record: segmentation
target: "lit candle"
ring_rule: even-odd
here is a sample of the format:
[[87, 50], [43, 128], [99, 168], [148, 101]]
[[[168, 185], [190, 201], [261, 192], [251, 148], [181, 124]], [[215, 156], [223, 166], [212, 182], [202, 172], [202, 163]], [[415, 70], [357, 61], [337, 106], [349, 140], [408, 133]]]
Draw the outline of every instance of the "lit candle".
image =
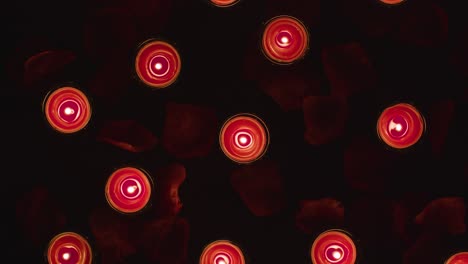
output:
[[228, 119], [224, 124], [220, 132], [219, 141], [222, 150], [227, 157], [232, 160], [239, 163], [250, 163], [262, 157], [264, 153], [265, 153], [269, 143], [269, 134], [266, 125], [256, 116], [249, 114], [239, 114]]
[[468, 263], [468, 252], [459, 252], [450, 257], [445, 263], [446, 264], [464, 264]]
[[80, 235], [76, 233], [72, 232], [64, 232], [54, 237], [49, 243], [47, 254], [48, 264], [88, 264], [92, 263], [92, 251], [90, 246], [86, 239]]
[[311, 249], [311, 259], [314, 264], [354, 264], [356, 260], [356, 248], [351, 238], [345, 232], [338, 230], [329, 230], [324, 232], [317, 237], [314, 242]]
[[134, 213], [142, 210], [147, 204], [151, 195], [151, 181], [145, 172], [136, 168], [128, 167], [117, 169], [110, 177], [109, 177], [105, 188], [105, 192], [107, 200], [110, 206], [116, 210], [123, 213]]
[[91, 107], [88, 98], [83, 92], [76, 88], [72, 87], [62, 87], [49, 93], [46, 97], [44, 105], [44, 113], [47, 121], [52, 128], [62, 133], [75, 133], [86, 127], [91, 117]]
[[237, 3], [240, 0], [211, 0], [211, 3], [216, 6], [221, 7], [229, 7]]
[[412, 105], [404, 103], [400, 103], [387, 108], [381, 113], [377, 125], [378, 136], [382, 139], [381, 140], [391, 147], [398, 149], [408, 148], [418, 142], [424, 132], [425, 124], [424, 119], [417, 109]]
[[211, 243], [205, 247], [200, 257], [199, 264], [245, 264], [244, 256], [240, 248], [229, 241], [223, 240], [219, 240]]
[[177, 50], [173, 46], [166, 42], [160, 41], [151, 41], [148, 42], [140, 48], [135, 61], [135, 66], [136, 72], [141, 81], [147, 85], [154, 88], [164, 88], [172, 84], [177, 79], [181, 69], [181, 60]]
[[287, 64], [294, 62], [304, 56], [308, 48], [309, 38], [306, 28], [301, 21], [293, 17], [287, 16], [279, 16], [270, 20], [265, 27], [262, 39], [262, 48], [264, 53], [267, 58], [276, 63]]

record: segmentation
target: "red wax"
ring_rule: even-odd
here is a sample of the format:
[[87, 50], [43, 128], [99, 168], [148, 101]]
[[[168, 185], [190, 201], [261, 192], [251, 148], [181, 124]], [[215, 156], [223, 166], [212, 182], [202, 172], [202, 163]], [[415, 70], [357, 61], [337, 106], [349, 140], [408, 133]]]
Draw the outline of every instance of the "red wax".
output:
[[116, 210], [123, 213], [134, 213], [143, 209], [147, 204], [151, 196], [151, 183], [146, 173], [136, 168], [130, 167], [125, 167], [117, 170], [109, 177], [105, 188], [105, 192], [107, 200], [110, 206]]
[[237, 3], [240, 0], [211, 0], [211, 3], [219, 7], [228, 7], [233, 5]]
[[76, 88], [70, 87], [62, 87], [49, 93], [46, 97], [44, 105], [44, 113], [49, 124], [56, 130], [62, 133], [74, 133], [86, 127], [91, 117], [91, 107], [87, 97], [83, 92]]
[[80, 235], [76, 233], [70, 232], [64, 232], [54, 237], [50, 242], [48, 248], [47, 254], [48, 264], [90, 264], [92, 261], [92, 253], [91, 248], [87, 240]]
[[448, 259], [445, 263], [446, 264], [467, 264], [468, 262], [468, 252], [462, 252], [455, 254]]
[[262, 40], [262, 49], [266, 57], [275, 63], [288, 64], [293, 62], [303, 57], [308, 49], [309, 39], [308, 33], [303, 23], [294, 17], [286, 16], [279, 16], [270, 20], [267, 24], [264, 30]]
[[228, 241], [223, 240], [219, 240], [213, 242], [206, 246], [201, 255], [200, 258], [199, 264], [244, 264], [245, 262], [243, 254], [240, 248]]
[[408, 148], [418, 142], [424, 132], [425, 126], [424, 118], [414, 106], [404, 103], [400, 103], [387, 108], [381, 113], [377, 125], [377, 132], [382, 141], [391, 147], [398, 149]]
[[314, 264], [354, 264], [356, 260], [356, 256], [357, 254], [355, 245], [351, 238], [345, 233], [341, 231], [337, 230], [328, 230], [317, 237], [314, 242], [311, 249], [311, 259]]
[[221, 149], [228, 158], [239, 163], [250, 163], [260, 158], [265, 153], [269, 143], [269, 134], [266, 125], [256, 116], [249, 114], [240, 114], [232, 117], [225, 122], [220, 132], [219, 139]]
[[147, 85], [154, 88], [164, 88], [172, 84], [177, 79], [181, 69], [181, 60], [177, 50], [171, 44], [161, 41], [153, 41], [147, 43], [141, 47], [136, 57], [135, 66], [136, 72], [141, 81]]

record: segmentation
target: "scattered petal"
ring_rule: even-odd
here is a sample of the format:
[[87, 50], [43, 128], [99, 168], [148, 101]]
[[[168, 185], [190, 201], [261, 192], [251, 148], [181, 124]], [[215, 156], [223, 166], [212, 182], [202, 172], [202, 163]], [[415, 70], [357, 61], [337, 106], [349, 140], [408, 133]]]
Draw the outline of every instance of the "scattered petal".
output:
[[72, 51], [64, 50], [46, 50], [48, 51], [43, 51], [32, 56], [27, 59], [24, 64], [24, 81], [25, 85], [30, 86], [39, 81], [46, 78], [59, 73], [63, 68], [73, 62], [77, 57]]
[[296, 224], [300, 230], [307, 234], [313, 234], [329, 228], [327, 227], [333, 227], [342, 226], [344, 221], [344, 208], [340, 201], [330, 198], [325, 198], [317, 200], [311, 200], [301, 201], [300, 205], [300, 209], [296, 216]]
[[161, 168], [156, 171], [155, 176], [157, 178], [156, 187], [156, 194], [155, 211], [158, 216], [176, 216], [182, 208], [182, 203], [179, 196], [179, 189], [181, 185], [185, 180], [186, 176], [186, 170], [184, 166], [178, 163], [174, 163], [167, 166]]
[[465, 219], [466, 210], [463, 197], [446, 197], [444, 198], [440, 198], [432, 201], [423, 209], [421, 213], [416, 216], [415, 223], [421, 225], [424, 231], [435, 235], [440, 234], [460, 235], [466, 232]]
[[359, 92], [373, 89], [376, 85], [376, 73], [364, 48], [358, 43], [349, 43], [330, 47], [325, 47], [322, 52], [322, 57], [325, 73], [329, 81], [331, 89], [331, 95], [338, 95], [349, 96]]
[[106, 122], [100, 130], [97, 138], [98, 140], [115, 146], [122, 149], [132, 152], [141, 152], [150, 150], [156, 145], [157, 141], [156, 137], [147, 129], [137, 122], [132, 120], [118, 120], [116, 121], [110, 121]]
[[309, 96], [304, 99], [303, 105], [305, 128], [304, 139], [310, 144], [314, 145], [327, 144], [341, 136], [344, 132], [347, 115], [347, 103], [345, 97], [331, 96]]
[[272, 162], [262, 160], [249, 165], [244, 166], [234, 171], [231, 176], [231, 184], [249, 210], [256, 216], [268, 216], [280, 212], [285, 207], [286, 201], [286, 196], [283, 184], [283, 180], [276, 164]]
[[162, 144], [168, 152], [178, 158], [184, 159], [202, 157], [208, 155], [216, 141], [217, 137], [217, 120], [215, 110], [205, 107], [187, 104], [171, 103], [166, 104], [166, 113], [164, 129], [162, 139]]

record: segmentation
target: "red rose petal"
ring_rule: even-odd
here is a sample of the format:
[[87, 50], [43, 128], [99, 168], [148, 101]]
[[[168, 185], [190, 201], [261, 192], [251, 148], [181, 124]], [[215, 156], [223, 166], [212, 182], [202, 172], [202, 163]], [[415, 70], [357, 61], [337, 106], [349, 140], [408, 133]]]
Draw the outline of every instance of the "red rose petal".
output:
[[119, 263], [127, 256], [134, 254], [136, 251], [135, 245], [132, 243], [134, 230], [131, 225], [128, 218], [121, 217], [109, 208], [98, 208], [91, 213], [89, 220], [90, 227], [95, 240], [96, 247], [98, 248], [101, 262], [99, 263], [108, 264]]
[[447, 136], [449, 131], [449, 127], [454, 117], [455, 107], [455, 103], [451, 100], [443, 100], [434, 103], [431, 108], [430, 117], [431, 121], [429, 125], [430, 125], [429, 132], [429, 137], [432, 147], [432, 152], [436, 155], [440, 155], [443, 150]]
[[304, 138], [309, 144], [316, 145], [325, 144], [330, 142], [342, 135], [344, 131], [346, 118], [347, 118], [347, 105], [345, 97], [329, 96], [310, 96], [305, 98], [303, 103], [304, 119], [306, 130], [304, 134]]
[[448, 244], [446, 240], [439, 238], [435, 238], [431, 236], [424, 235], [419, 237], [411, 247], [404, 253], [403, 258], [403, 264], [412, 264], [416, 263], [433, 264], [440, 264], [443, 258], [446, 253], [446, 248]]
[[162, 139], [162, 143], [166, 151], [178, 158], [184, 159], [189, 158], [203, 157], [209, 154], [217, 139], [217, 118], [214, 110], [210, 108], [187, 104], [171, 103], [166, 104], [166, 113], [164, 129]]
[[362, 46], [358, 43], [349, 43], [331, 47], [325, 47], [322, 52], [322, 58], [325, 73], [329, 81], [331, 89], [331, 95], [341, 95], [348, 96], [359, 92], [373, 89], [376, 84], [376, 73], [366, 52]]
[[142, 227], [139, 239], [140, 246], [143, 252], [151, 262], [149, 263], [172, 264], [183, 264], [187, 263], [187, 251], [189, 235], [189, 225], [187, 219], [170, 217], [168, 218], [159, 219], [146, 222]]
[[263, 160], [252, 164], [244, 166], [234, 171], [231, 176], [231, 184], [249, 210], [256, 216], [267, 216], [277, 213], [283, 209], [286, 203], [285, 193], [283, 184], [283, 180], [275, 163]]
[[24, 83], [29, 86], [47, 77], [57, 74], [67, 65], [73, 62], [77, 57], [74, 52], [66, 50], [47, 50], [36, 54], [30, 57], [25, 61], [24, 66]]
[[300, 208], [296, 215], [296, 226], [302, 231], [307, 234], [312, 234], [324, 229], [325, 226], [342, 226], [344, 219], [344, 208], [340, 201], [330, 198], [325, 198], [317, 200], [311, 200], [301, 201]]
[[19, 226], [23, 230], [23, 234], [33, 243], [40, 246], [45, 244], [49, 240], [57, 233], [64, 228], [66, 222], [66, 218], [64, 214], [60, 209], [56, 201], [49, 192], [48, 190], [43, 187], [36, 187], [19, 199], [16, 205], [16, 215]]
[[133, 120], [117, 120], [115, 121], [109, 121], [104, 123], [97, 136], [98, 140], [115, 146], [122, 149], [132, 152], [141, 152], [150, 150], [156, 145], [157, 141], [156, 137], [147, 129], [143, 126], [137, 122]]
[[275, 102], [285, 111], [298, 110], [302, 108], [304, 97], [308, 95], [319, 94], [320, 90], [320, 82], [319, 78], [310, 73], [301, 73], [290, 71], [278, 71], [273, 74], [274, 75], [262, 77], [260, 81], [260, 88], [267, 94], [272, 97]]
[[174, 163], [167, 166], [160, 168], [156, 171], [155, 176], [157, 178], [156, 187], [157, 185], [156, 192], [155, 211], [157, 215], [162, 216], [174, 216], [178, 214], [182, 207], [182, 203], [179, 196], [179, 187], [184, 181], [186, 177], [186, 170], [184, 166], [178, 163]]
[[455, 235], [464, 234], [466, 231], [465, 218], [466, 211], [463, 197], [444, 197], [432, 201], [423, 209], [421, 213], [416, 216], [415, 222], [423, 227], [424, 231], [434, 235], [443, 234], [448, 234]]

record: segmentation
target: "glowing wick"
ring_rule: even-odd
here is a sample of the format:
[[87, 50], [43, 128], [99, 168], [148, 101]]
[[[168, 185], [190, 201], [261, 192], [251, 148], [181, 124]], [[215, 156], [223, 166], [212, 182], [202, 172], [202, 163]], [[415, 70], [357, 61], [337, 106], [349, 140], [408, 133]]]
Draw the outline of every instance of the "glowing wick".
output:
[[67, 115], [71, 115], [75, 113], [75, 112], [72, 108], [68, 107], [67, 106], [64, 110], [64, 113]]
[[62, 256], [64, 260], [69, 260], [70, 258], [70, 254], [68, 253], [64, 253]]
[[282, 43], [287, 44], [289, 41], [289, 39], [285, 36], [284, 35], [281, 39]]
[[401, 131], [402, 129], [402, 125], [400, 124], [396, 124], [395, 128], [397, 131]]
[[334, 251], [332, 254], [333, 257], [338, 260], [339, 259], [341, 258], [341, 253], [338, 251]]
[[226, 264], [226, 262], [225, 261], [221, 259], [221, 260], [218, 261], [217, 264]]
[[161, 70], [162, 68], [162, 64], [161, 63], [157, 63], [156, 62], [155, 67], [157, 70]]
[[243, 136], [239, 138], [240, 143], [244, 145], [245, 144], [247, 143], [247, 138], [244, 136]]
[[134, 186], [130, 186], [127, 188], [127, 192], [130, 194], [132, 194], [137, 190], [137, 186], [133, 185]]

